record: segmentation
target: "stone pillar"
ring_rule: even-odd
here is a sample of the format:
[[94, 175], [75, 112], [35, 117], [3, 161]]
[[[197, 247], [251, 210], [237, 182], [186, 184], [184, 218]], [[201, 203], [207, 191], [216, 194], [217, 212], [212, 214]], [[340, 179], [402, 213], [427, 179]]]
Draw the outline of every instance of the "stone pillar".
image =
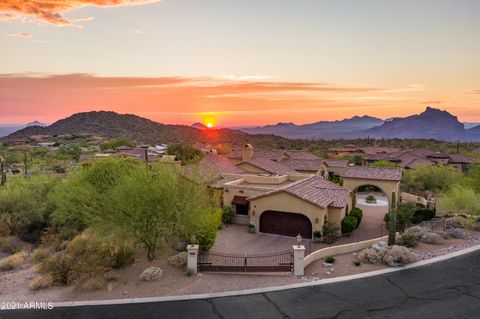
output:
[[304, 276], [304, 264], [305, 246], [303, 245], [295, 245], [293, 246], [294, 256], [294, 276], [298, 277], [303, 276]]
[[199, 246], [197, 245], [188, 245], [187, 248], [188, 255], [187, 262], [187, 269], [191, 270], [194, 274], [196, 274], [198, 269], [198, 258]]

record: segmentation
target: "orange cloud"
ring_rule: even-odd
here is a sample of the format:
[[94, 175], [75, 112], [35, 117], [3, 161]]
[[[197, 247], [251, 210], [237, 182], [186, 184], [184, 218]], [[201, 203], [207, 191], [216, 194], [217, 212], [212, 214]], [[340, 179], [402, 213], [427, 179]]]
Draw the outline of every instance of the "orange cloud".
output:
[[32, 37], [33, 35], [29, 33], [23, 32], [19, 32], [21, 33], [10, 34], [7, 36], [14, 37]]
[[6, 12], [1, 16], [11, 19], [17, 18], [20, 15], [30, 16], [40, 21], [59, 26], [66, 25], [73, 25], [72, 21], [64, 17], [64, 13], [70, 10], [82, 7], [89, 6], [109, 7], [139, 5], [157, 2], [161, 0], [4, 0], [0, 2], [0, 12]]

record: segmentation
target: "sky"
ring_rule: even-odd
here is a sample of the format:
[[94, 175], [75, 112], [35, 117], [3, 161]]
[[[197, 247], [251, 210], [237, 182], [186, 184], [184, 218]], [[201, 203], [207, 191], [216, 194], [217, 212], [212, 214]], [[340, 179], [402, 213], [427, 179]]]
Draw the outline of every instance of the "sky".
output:
[[310, 123], [322, 120], [335, 120], [365, 114], [385, 118], [415, 114], [430, 106], [448, 110], [466, 122], [480, 122], [480, 0], [408, 0], [396, 1], [374, 0], [126, 0], [1, 0], [0, 5], [0, 123], [24, 123], [36, 120], [51, 123], [74, 113], [95, 110], [110, 110], [122, 113], [132, 113], [164, 123], [191, 124], [213, 116], [218, 124], [224, 126], [270, 124], [280, 122]]

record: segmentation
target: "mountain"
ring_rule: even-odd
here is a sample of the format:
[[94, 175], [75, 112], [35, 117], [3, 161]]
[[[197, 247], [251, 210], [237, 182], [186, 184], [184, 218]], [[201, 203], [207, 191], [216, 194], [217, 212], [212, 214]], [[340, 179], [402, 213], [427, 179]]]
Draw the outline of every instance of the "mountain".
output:
[[114, 112], [104, 111], [94, 111], [90, 112], [78, 113], [45, 127], [39, 126], [28, 126], [0, 139], [5, 141], [10, 140], [28, 138], [33, 135], [87, 134], [93, 134], [107, 138], [128, 137], [141, 144], [146, 143], [150, 144], [183, 142], [194, 143], [198, 142], [211, 144], [222, 143], [227, 143], [233, 146], [239, 146], [247, 143], [251, 143], [260, 147], [278, 147], [286, 145], [293, 149], [296, 142], [281, 137], [268, 135], [250, 135], [244, 132], [224, 128], [218, 129], [201, 130], [192, 127], [180, 125], [169, 125], [163, 124], [131, 114], [119, 114]]
[[252, 134], [272, 134], [289, 138], [314, 139], [321, 139], [319, 138], [329, 139], [341, 137], [346, 134], [371, 128], [377, 126], [382, 125], [384, 121], [377, 118], [365, 115], [366, 116], [357, 116], [347, 119], [332, 121], [323, 121], [301, 125], [297, 125], [291, 122], [285, 123], [281, 123], [259, 127], [249, 127], [239, 128], [243, 131]]
[[470, 122], [465, 122], [463, 123], [466, 129], [470, 129], [475, 127], [480, 126], [480, 123]]
[[350, 134], [350, 136], [364, 137], [369, 136], [373, 138], [399, 138], [406, 139], [421, 138], [453, 141], [458, 140], [471, 140], [475, 138], [465, 128], [463, 123], [459, 122], [457, 117], [443, 110], [427, 107], [424, 112], [403, 118], [394, 118], [380, 126], [361, 131], [354, 134]]
[[192, 123], [191, 127], [202, 130], [204, 130], [208, 129], [208, 127], [201, 123], [198, 122], [193, 124]]
[[31, 122], [26, 125], [27, 127], [34, 126], [39, 126], [43, 127], [48, 126], [47, 124], [39, 122], [40, 121], [34, 121], [32, 122]]

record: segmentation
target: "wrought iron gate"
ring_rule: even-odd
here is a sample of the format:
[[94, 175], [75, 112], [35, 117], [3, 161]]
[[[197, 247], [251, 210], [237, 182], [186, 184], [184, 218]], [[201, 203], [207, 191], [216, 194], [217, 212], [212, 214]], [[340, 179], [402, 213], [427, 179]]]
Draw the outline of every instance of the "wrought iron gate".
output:
[[228, 254], [213, 252], [200, 252], [198, 259], [198, 270], [206, 272], [291, 272], [293, 268], [293, 252], [289, 251], [282, 252], [267, 254], [246, 255], [238, 254]]

